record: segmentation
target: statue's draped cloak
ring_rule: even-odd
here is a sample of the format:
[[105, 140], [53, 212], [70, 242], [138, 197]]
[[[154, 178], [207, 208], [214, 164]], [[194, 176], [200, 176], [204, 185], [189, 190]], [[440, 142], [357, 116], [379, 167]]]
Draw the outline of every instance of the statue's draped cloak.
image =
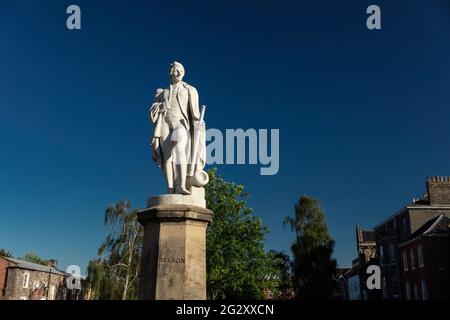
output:
[[[176, 98], [180, 107], [183, 117], [185, 121], [184, 125], [188, 133], [189, 138], [186, 147], [186, 158], [188, 162], [188, 173], [193, 151], [194, 143], [194, 122], [199, 120], [200, 116], [199, 105], [199, 97], [196, 89], [185, 82], [181, 82]], [[169, 159], [164, 159], [162, 148], [163, 138], [169, 135], [169, 127], [164, 124], [164, 114], [159, 113], [160, 108], [163, 108], [164, 104], [169, 105], [170, 89], [158, 89], [156, 93], [154, 102], [150, 109], [150, 118], [154, 126], [153, 135], [151, 140], [152, 152], [152, 158], [160, 167], [164, 169], [164, 163]], [[203, 169], [206, 162], [206, 127], [199, 131], [198, 164], [195, 172]], [[172, 163], [179, 163], [175, 157], [175, 152], [172, 152]]]

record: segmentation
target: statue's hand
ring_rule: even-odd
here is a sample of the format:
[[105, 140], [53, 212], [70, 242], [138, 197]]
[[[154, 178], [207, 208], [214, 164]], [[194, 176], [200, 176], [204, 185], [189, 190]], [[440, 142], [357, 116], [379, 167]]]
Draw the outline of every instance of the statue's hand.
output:
[[159, 109], [159, 114], [163, 114], [167, 109], [165, 104], [162, 104]]

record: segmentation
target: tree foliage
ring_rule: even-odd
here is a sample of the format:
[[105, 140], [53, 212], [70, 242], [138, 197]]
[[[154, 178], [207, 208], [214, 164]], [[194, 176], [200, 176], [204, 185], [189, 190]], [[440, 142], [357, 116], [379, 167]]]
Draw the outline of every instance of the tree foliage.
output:
[[[255, 217], [246, 202], [248, 194], [244, 191], [244, 187], [231, 182], [227, 182], [217, 175], [216, 170], [209, 170], [210, 181], [206, 188], [207, 207], [214, 212], [213, 224], [207, 228], [207, 290], [209, 299], [258, 299], [263, 298], [264, 290], [268, 289], [278, 293], [281, 276], [279, 267], [281, 260], [273, 254], [264, 252], [264, 238], [268, 231], [259, 218]], [[123, 201], [106, 209], [105, 216], [105, 225], [111, 226], [111, 231], [99, 249], [99, 256], [94, 260], [90, 261], [87, 270], [87, 299], [136, 299], [138, 292], [138, 277], [143, 238], [143, 229], [137, 221], [137, 210], [130, 210], [130, 204]]]
[[290, 256], [283, 252], [271, 250], [269, 252], [270, 258], [273, 262], [274, 266], [278, 271], [280, 277], [276, 287], [273, 291], [274, 295], [274, 298], [281, 300], [286, 300], [292, 298], [292, 263]]
[[334, 246], [334, 241], [330, 236], [325, 221], [324, 213], [320, 205], [319, 201], [307, 196], [302, 196], [295, 208], [295, 213], [294, 217], [285, 217], [284, 226], [289, 225], [296, 234], [296, 239], [291, 249], [294, 257], [293, 270], [294, 271], [293, 284], [298, 299], [330, 299], [335, 288], [336, 284], [334, 280], [336, 269], [336, 262], [332, 257]]
[[212, 226], [208, 227], [207, 234], [207, 294], [209, 299], [259, 299], [263, 298], [264, 289], [275, 290], [278, 285], [280, 275], [272, 256], [265, 253], [263, 242], [268, 231], [259, 218], [253, 215], [252, 210], [247, 207], [248, 194], [244, 190], [244, 186], [224, 181], [217, 173], [215, 169], [209, 171], [210, 181], [206, 188], [207, 207], [214, 212], [214, 218]]
[[0, 248], [0, 257], [13, 258], [13, 257], [12, 253], [7, 250], [3, 249]]
[[23, 260], [41, 265], [47, 266], [49, 261], [38, 256], [37, 254], [33, 252], [28, 252], [30, 253], [26, 253], [22, 258], [21, 256], [21, 260]]
[[104, 224], [110, 227], [110, 231], [98, 251], [98, 258], [89, 262], [87, 270], [88, 299], [114, 300], [126, 300], [137, 299], [138, 295], [138, 280], [143, 237], [143, 229], [137, 219], [137, 210], [132, 210], [129, 201], [122, 201], [105, 209]]

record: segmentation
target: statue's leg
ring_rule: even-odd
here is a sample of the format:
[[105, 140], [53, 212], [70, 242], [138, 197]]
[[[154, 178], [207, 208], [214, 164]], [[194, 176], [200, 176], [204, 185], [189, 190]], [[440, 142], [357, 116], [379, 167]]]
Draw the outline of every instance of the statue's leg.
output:
[[174, 193], [175, 189], [174, 188], [174, 177], [172, 161], [170, 160], [169, 160], [165, 162], [165, 164], [164, 173], [168, 189], [168, 193]]
[[169, 193], [174, 193], [175, 190], [174, 185], [173, 157], [172, 156], [173, 147], [173, 143], [171, 139], [170, 131], [167, 125], [164, 131], [164, 136], [162, 140], [161, 148], [164, 162], [163, 171], [164, 177], [165, 177]]
[[190, 194], [190, 191], [186, 189], [187, 168], [188, 162], [187, 164], [186, 147], [188, 140], [188, 132], [183, 126], [179, 126], [176, 130], [176, 134], [174, 135], [175, 141], [175, 147], [176, 165], [179, 176], [179, 184], [177, 192], [184, 194]]

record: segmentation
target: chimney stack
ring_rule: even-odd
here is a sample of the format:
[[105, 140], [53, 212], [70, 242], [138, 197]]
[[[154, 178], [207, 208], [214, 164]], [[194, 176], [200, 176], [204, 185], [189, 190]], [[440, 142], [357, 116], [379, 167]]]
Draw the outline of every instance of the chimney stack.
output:
[[431, 205], [450, 205], [450, 176], [443, 177], [445, 176], [436, 176], [434, 177], [429, 177], [427, 180], [427, 185], [428, 197]]
[[53, 259], [49, 259], [47, 263], [47, 266], [50, 267], [56, 268], [58, 263], [57, 260]]

